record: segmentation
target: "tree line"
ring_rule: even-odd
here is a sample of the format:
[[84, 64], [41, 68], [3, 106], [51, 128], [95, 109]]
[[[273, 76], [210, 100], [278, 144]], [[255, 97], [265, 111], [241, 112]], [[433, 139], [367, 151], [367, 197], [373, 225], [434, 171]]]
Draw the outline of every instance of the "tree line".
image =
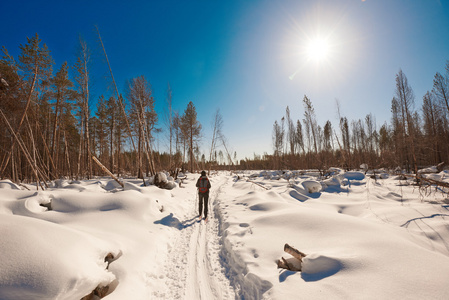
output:
[[415, 108], [415, 95], [403, 71], [399, 70], [395, 77], [395, 94], [391, 101], [391, 123], [384, 122], [378, 129], [374, 115], [369, 114], [363, 119], [349, 121], [346, 117], [341, 116], [339, 106], [337, 101], [338, 122], [335, 126], [328, 120], [322, 127], [318, 124], [313, 104], [307, 96], [303, 97], [304, 114], [302, 120], [293, 121], [288, 106], [282, 119], [274, 122], [272, 134], [273, 150], [273, 155], [256, 156], [252, 159], [241, 160], [240, 165], [246, 168], [281, 169], [317, 169], [324, 170], [329, 167], [338, 166], [348, 169], [361, 168], [359, 167], [398, 169], [416, 173], [419, 167], [448, 163], [449, 159], [449, 61], [447, 61], [444, 75], [437, 72], [434, 77], [432, 89], [422, 97], [422, 102]]
[[[288, 107], [280, 121], [274, 121], [272, 136], [273, 154], [255, 155], [253, 159], [244, 159], [237, 165], [237, 154], [230, 149], [229, 144], [222, 132], [223, 121], [219, 110], [214, 114], [212, 122], [212, 135], [208, 154], [202, 153], [199, 146], [202, 135], [202, 126], [198, 120], [195, 105], [190, 101], [182, 114], [172, 109], [172, 88], [167, 85], [165, 123], [168, 140], [168, 152], [155, 151], [155, 135], [162, 130], [157, 125], [161, 120], [155, 110], [155, 102], [150, 83], [143, 75], [127, 80], [123, 94], [119, 93], [98, 28], [98, 34], [116, 93], [91, 99], [91, 75], [92, 53], [86, 42], [80, 38], [75, 63], [70, 67], [66, 61], [54, 72], [54, 63], [49, 50], [36, 35], [27, 39], [27, 43], [19, 46], [20, 51], [17, 60], [3, 47], [0, 62], [0, 125], [3, 129], [0, 133], [0, 176], [16, 182], [33, 181], [43, 185], [52, 180], [63, 177], [67, 178], [82, 179], [104, 174], [105, 169], [119, 176], [135, 176], [141, 178], [154, 175], [157, 171], [168, 170], [175, 176], [180, 168], [192, 171], [199, 169], [325, 169], [332, 166], [339, 166], [348, 169], [358, 168], [363, 164], [373, 168], [398, 168], [416, 172], [419, 167], [447, 162], [449, 158], [449, 61], [444, 74], [436, 73], [432, 89], [423, 96], [421, 105], [415, 108], [415, 96], [404, 73], [400, 70], [396, 75], [396, 91], [391, 103], [391, 121], [378, 127], [374, 115], [368, 114], [365, 118], [351, 121], [342, 116], [337, 101], [338, 121], [336, 125], [328, 121], [322, 127], [318, 123], [312, 101], [306, 95], [302, 100], [304, 111], [303, 119], [294, 120]], [[96, 108], [90, 108], [95, 101]]]
[[[172, 92], [169, 84], [167, 88], [167, 126], [169, 133], [169, 153], [160, 153], [154, 150], [155, 134], [162, 129], [156, 127], [159, 118], [154, 107], [155, 103], [150, 83], [143, 75], [127, 81], [124, 93], [119, 93], [97, 27], [98, 36], [103, 48], [115, 89], [115, 94], [108, 97], [102, 95], [97, 99], [91, 99], [91, 75], [92, 53], [86, 42], [81, 37], [74, 65], [70, 67], [66, 61], [53, 73], [54, 62], [49, 50], [37, 35], [27, 39], [27, 43], [19, 46], [20, 52], [17, 60], [3, 47], [3, 55], [0, 60], [0, 123], [4, 130], [0, 131], [0, 166], [1, 178], [8, 178], [15, 182], [34, 181], [44, 186], [49, 181], [59, 178], [89, 178], [103, 174], [103, 168], [107, 168], [111, 173], [123, 176], [136, 176], [140, 178], [153, 175], [159, 170], [171, 170], [174, 174], [179, 167], [186, 168], [192, 171], [200, 167], [199, 148], [202, 127], [197, 118], [197, 113], [193, 102], [189, 102], [183, 113], [178, 113], [172, 109]], [[216, 128], [217, 138], [222, 126]], [[92, 110], [91, 105], [96, 102], [96, 108]], [[222, 117], [217, 110], [218, 118]]]

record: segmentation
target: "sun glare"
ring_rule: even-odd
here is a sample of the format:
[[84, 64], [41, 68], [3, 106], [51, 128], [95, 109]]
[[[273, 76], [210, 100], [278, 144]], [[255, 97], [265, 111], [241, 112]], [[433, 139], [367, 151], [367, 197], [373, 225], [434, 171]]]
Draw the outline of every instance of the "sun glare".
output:
[[330, 6], [325, 6], [317, 4], [311, 6], [309, 10], [305, 10], [302, 14], [290, 16], [291, 23], [291, 27], [285, 38], [286, 60], [287, 65], [293, 74], [289, 76], [290, 81], [299, 76], [300, 80], [304, 85], [306, 80], [311, 84], [315, 82], [318, 83], [330, 82], [334, 83], [345, 75], [346, 69], [354, 67], [354, 60], [362, 54], [359, 33], [357, 28], [351, 23], [347, 17], [348, 12], [344, 9], [339, 9], [337, 4]]
[[320, 62], [326, 59], [328, 55], [329, 51], [329, 44], [327, 40], [320, 38], [315, 38], [317, 39], [310, 40], [307, 46], [307, 56], [309, 60], [313, 60], [319, 62]]

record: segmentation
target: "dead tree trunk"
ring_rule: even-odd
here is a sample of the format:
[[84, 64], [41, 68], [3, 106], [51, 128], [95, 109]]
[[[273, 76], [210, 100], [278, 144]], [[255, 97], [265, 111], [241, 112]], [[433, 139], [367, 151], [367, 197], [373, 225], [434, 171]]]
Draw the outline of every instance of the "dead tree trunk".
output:
[[110, 176], [124, 188], [124, 184], [106, 168], [93, 154], [92, 157], [92, 158], [97, 165], [105, 172]]

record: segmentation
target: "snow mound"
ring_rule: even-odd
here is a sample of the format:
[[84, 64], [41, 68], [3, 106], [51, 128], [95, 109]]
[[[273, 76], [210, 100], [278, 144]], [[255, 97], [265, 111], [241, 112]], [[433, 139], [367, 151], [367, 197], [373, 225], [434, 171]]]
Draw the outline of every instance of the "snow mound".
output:
[[312, 274], [316, 277], [322, 277], [322, 278], [330, 276], [338, 272], [342, 268], [342, 264], [338, 260], [324, 255], [314, 254], [310, 254], [303, 258], [302, 271], [303, 275], [309, 274], [312, 275]]
[[[12, 215], [3, 215], [0, 222], [2, 241], [0, 248], [2, 255], [0, 262], [0, 299], [80, 299], [98, 286], [106, 286], [115, 280], [115, 276], [110, 272], [106, 270], [104, 259], [111, 250], [112, 246], [91, 236], [60, 225], [32, 218]], [[117, 250], [112, 252], [118, 254]]]
[[302, 182], [302, 184], [306, 191], [307, 191], [310, 193], [316, 193], [321, 191], [322, 190], [322, 186], [321, 183], [315, 180], [306, 180]]
[[338, 176], [333, 176], [333, 177], [326, 179], [322, 181], [326, 186], [340, 186], [341, 183]]
[[117, 189], [121, 189], [122, 188], [120, 184], [117, 181], [113, 180], [109, 180], [104, 186], [103, 188], [107, 191], [117, 191]]
[[14, 183], [9, 180], [1, 180], [0, 183], [0, 189], [7, 189], [20, 190], [19, 186], [18, 185]]
[[140, 187], [136, 184], [129, 182], [125, 182], [124, 185], [124, 190], [127, 191], [132, 190], [140, 192], [142, 191], [142, 188]]
[[160, 177], [158, 178], [160, 182], [164, 182], [164, 183], [168, 182], [167, 174], [163, 172], [160, 172], [156, 175]]
[[39, 214], [47, 211], [51, 204], [52, 196], [42, 195], [37, 194], [20, 200], [10, 201], [4, 202], [4, 207], [9, 213], [18, 215], [29, 216], [34, 216], [35, 214]]
[[58, 179], [54, 181], [54, 186], [52, 187], [59, 188], [65, 188], [70, 185], [69, 184], [68, 180], [62, 179]]
[[172, 181], [168, 181], [165, 186], [165, 189], [170, 190], [175, 188], [179, 185], [177, 185], [176, 182]]

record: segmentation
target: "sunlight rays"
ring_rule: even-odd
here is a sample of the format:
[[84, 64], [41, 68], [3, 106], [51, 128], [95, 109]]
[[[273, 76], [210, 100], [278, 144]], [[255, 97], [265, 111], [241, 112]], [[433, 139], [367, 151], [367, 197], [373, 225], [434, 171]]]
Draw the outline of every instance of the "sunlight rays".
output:
[[287, 29], [289, 33], [287, 38], [286, 49], [286, 61], [289, 61], [288, 67], [290, 71], [289, 79], [301, 82], [302, 85], [313, 86], [336, 86], [347, 74], [348, 69], [352, 64], [352, 60], [356, 55], [356, 50], [354, 30], [345, 18], [347, 11], [343, 8], [317, 5], [301, 15], [294, 16], [291, 12], [287, 13], [290, 20], [290, 28]]

